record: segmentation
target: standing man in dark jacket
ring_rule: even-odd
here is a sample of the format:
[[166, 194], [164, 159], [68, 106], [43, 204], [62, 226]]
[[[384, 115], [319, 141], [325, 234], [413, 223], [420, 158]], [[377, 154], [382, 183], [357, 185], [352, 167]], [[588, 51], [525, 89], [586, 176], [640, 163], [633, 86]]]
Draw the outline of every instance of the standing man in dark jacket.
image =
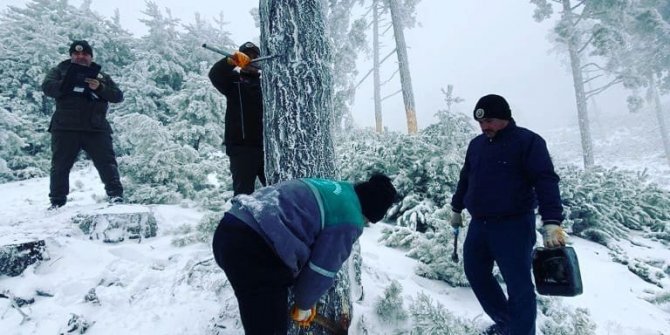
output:
[[42, 89], [45, 95], [56, 99], [56, 110], [52, 117], [49, 129], [51, 133], [52, 160], [50, 176], [50, 194], [51, 208], [57, 208], [65, 205], [69, 191], [69, 173], [79, 153], [83, 149], [92, 160], [104, 184], [110, 202], [118, 203], [123, 201], [123, 190], [120, 180], [111, 137], [112, 130], [106, 118], [109, 103], [118, 103], [123, 101], [123, 95], [110, 76], [100, 71], [101, 66], [92, 61], [94, 51], [86, 40], [72, 42], [69, 49], [70, 59], [64, 60], [48, 72], [42, 84]]
[[[464, 270], [472, 289], [484, 310], [495, 323], [485, 334], [535, 335], [536, 298], [531, 277], [532, 251], [536, 241], [534, 208], [539, 204], [539, 213], [543, 222], [543, 235], [545, 247], [556, 247], [565, 245], [565, 237], [560, 225], [563, 219], [562, 207], [558, 185], [559, 178], [556, 174], [544, 140], [532, 131], [517, 126], [511, 115], [509, 105], [503, 97], [491, 94], [481, 98], [475, 106], [474, 117], [479, 123], [483, 133], [470, 141], [456, 191], [451, 202], [453, 212], [451, 224], [455, 228], [463, 225], [462, 210], [467, 209], [472, 218], [464, 244]], [[506, 284], [508, 298], [492, 274], [494, 260], [498, 266]]]
[[226, 96], [227, 107], [225, 117], [225, 131], [224, 142], [230, 162], [230, 170], [232, 175], [234, 195], [241, 194], [250, 194], [254, 191], [256, 178], [265, 186], [263, 139], [263, 104], [261, 88], [260, 72], [257, 66], [249, 61], [259, 57], [260, 49], [251, 42], [246, 42], [239, 47], [239, 51], [234, 53], [231, 57], [226, 57], [214, 64], [209, 73], [209, 78], [218, 91]]

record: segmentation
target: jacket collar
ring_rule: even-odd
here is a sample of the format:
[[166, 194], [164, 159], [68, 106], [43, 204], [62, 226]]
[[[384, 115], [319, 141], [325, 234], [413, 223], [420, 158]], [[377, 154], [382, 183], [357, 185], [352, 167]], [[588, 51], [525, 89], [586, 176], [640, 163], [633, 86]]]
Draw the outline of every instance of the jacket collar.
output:
[[492, 138], [487, 140], [492, 141], [497, 141], [506, 138], [518, 128], [514, 119], [513, 118], [509, 120], [509, 122], [506, 127], [498, 131], [496, 135]]

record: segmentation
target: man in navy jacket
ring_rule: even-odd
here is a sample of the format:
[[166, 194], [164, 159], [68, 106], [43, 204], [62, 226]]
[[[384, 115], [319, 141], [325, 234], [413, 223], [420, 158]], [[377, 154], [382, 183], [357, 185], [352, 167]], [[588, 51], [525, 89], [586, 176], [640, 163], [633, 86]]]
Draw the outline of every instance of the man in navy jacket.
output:
[[[531, 276], [532, 251], [536, 241], [534, 211], [537, 206], [543, 223], [544, 246], [555, 247], [565, 245], [565, 237], [560, 225], [563, 219], [560, 195], [558, 186], [559, 178], [556, 174], [544, 140], [532, 131], [517, 126], [511, 115], [510, 107], [502, 96], [491, 94], [481, 98], [475, 106], [474, 117], [479, 123], [483, 133], [470, 141], [456, 191], [452, 198], [452, 226], [459, 227], [463, 225], [462, 210], [467, 209], [472, 218], [464, 245], [464, 270], [474, 292], [484, 310], [496, 324], [488, 329], [488, 334], [535, 335], [536, 299]], [[498, 266], [507, 286], [507, 298], [492, 273], [494, 260]]]

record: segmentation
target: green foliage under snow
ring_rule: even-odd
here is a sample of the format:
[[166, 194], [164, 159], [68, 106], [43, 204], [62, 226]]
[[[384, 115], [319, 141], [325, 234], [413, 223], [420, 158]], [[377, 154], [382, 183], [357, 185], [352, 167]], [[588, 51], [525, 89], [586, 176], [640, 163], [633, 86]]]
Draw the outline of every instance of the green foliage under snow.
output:
[[407, 319], [408, 315], [404, 308], [403, 304], [404, 304], [402, 296], [402, 285], [396, 281], [392, 281], [390, 285], [384, 290], [383, 296], [378, 297], [377, 301], [375, 304], [375, 310], [378, 317], [385, 323], [392, 323], [396, 324], [402, 322]]
[[630, 230], [642, 231], [649, 239], [656, 239], [669, 244], [668, 233], [670, 226], [670, 193], [649, 182], [645, 174], [596, 167], [588, 171], [571, 168], [559, 168], [558, 173], [562, 179], [560, 187], [566, 215], [565, 226], [571, 229], [572, 234], [606, 245], [612, 239], [628, 239]]
[[548, 297], [539, 297], [538, 300], [539, 311], [543, 314], [538, 320], [539, 328], [544, 335], [594, 335], [597, 327], [591, 317], [588, 309], [582, 308], [568, 308], [561, 304], [560, 298]]
[[412, 334], [421, 335], [460, 335], [479, 334], [480, 330], [474, 325], [474, 322], [461, 319], [457, 317], [438, 302], [434, 304], [431, 298], [427, 295], [420, 292], [410, 305], [409, 310], [410, 315], [413, 322]]

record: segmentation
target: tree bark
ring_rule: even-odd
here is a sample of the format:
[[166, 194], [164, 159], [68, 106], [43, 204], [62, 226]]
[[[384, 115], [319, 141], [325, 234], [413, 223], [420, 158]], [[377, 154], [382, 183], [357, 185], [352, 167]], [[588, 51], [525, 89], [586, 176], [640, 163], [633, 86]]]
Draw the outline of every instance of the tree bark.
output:
[[[286, 180], [304, 177], [336, 178], [334, 147], [332, 139], [333, 111], [333, 87], [332, 50], [326, 35], [323, 2], [318, 0], [261, 0], [259, 8], [261, 23], [261, 54], [279, 56], [262, 64], [262, 84], [264, 107], [265, 173], [270, 184]], [[318, 313], [348, 328], [351, 317], [350, 279], [347, 272], [350, 262], [346, 262], [337, 276], [335, 284], [317, 304]], [[329, 334], [326, 330], [315, 325], [307, 329], [300, 329], [292, 321], [288, 334]]]
[[[578, 36], [571, 34], [567, 39], [574, 85], [578, 116], [578, 120], [581, 138], [581, 143], [582, 147], [584, 168], [588, 169], [594, 166], [593, 145], [591, 136], [590, 125], [584, 87], [583, 75], [581, 69], [581, 60], [578, 52], [579, 44], [579, 40]], [[566, 24], [570, 27], [574, 27], [573, 13], [571, 7], [570, 0], [562, 0], [563, 9], [563, 13]]]
[[303, 177], [320, 177], [331, 178], [335, 176], [334, 151], [331, 129], [333, 123], [332, 108], [332, 59], [331, 48], [326, 38], [321, 1], [262, 0], [260, 11], [262, 23], [261, 38], [263, 55], [278, 55], [278, 57], [262, 64], [262, 87], [264, 98], [264, 126], [266, 169], [268, 183]]
[[650, 90], [652, 97], [653, 101], [654, 109], [656, 113], [658, 123], [666, 158], [670, 167], [670, 140], [668, 130], [667, 121], [663, 112], [662, 106], [658, 90], [655, 76], [651, 75], [649, 79], [650, 86]]
[[413, 92], [412, 86], [405, 40], [404, 36], [403, 27], [400, 16], [397, 0], [388, 0], [393, 24], [399, 68], [403, 98], [405, 107], [407, 122], [408, 134], [416, 134], [418, 130]]
[[375, 121], [376, 131], [381, 134], [383, 131], [382, 115], [380, 85], [380, 56], [379, 27], [379, 0], [373, 0], [373, 73], [373, 85], [374, 99]]

